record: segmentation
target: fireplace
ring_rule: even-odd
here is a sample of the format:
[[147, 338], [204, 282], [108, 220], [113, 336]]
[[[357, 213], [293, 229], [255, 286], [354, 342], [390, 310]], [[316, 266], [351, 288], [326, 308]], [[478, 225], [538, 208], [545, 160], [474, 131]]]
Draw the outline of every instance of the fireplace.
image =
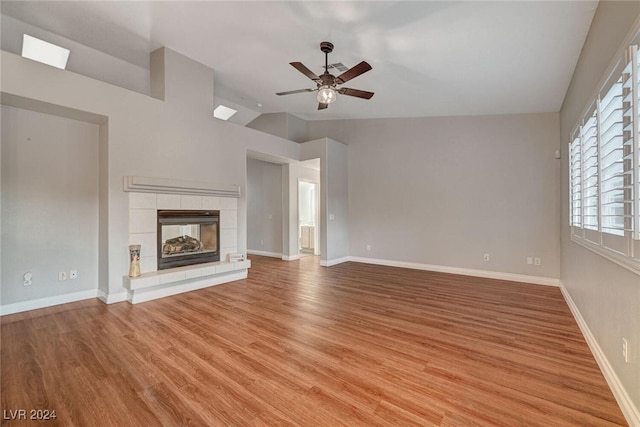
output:
[[203, 263], [219, 261], [220, 257], [219, 248], [220, 244], [219, 221], [220, 215], [218, 210], [157, 210], [157, 244], [158, 270]]

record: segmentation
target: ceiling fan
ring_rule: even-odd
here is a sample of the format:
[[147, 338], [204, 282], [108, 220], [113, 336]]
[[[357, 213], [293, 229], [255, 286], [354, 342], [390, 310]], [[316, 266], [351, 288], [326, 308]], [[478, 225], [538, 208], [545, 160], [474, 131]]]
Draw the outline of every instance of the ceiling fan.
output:
[[372, 69], [372, 68], [367, 62], [363, 61], [336, 77], [329, 73], [328, 54], [332, 52], [334, 47], [332, 43], [323, 40], [320, 45], [321, 51], [325, 53], [325, 69], [324, 73], [318, 76], [300, 62], [291, 62], [290, 64], [295, 68], [317, 84], [317, 89], [304, 89], [275, 93], [279, 96], [306, 92], [313, 92], [317, 90], [318, 110], [326, 109], [330, 103], [334, 102], [337, 97], [337, 93], [344, 95], [352, 96], [365, 99], [370, 99], [375, 93], [361, 90], [342, 87], [341, 89], [336, 87], [342, 84]]

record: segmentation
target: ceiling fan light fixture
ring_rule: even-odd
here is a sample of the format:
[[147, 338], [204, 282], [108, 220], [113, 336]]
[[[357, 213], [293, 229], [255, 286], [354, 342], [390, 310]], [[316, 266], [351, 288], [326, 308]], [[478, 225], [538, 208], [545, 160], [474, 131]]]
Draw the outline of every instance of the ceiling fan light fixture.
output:
[[323, 86], [318, 92], [317, 99], [319, 103], [324, 104], [329, 104], [335, 102], [337, 98], [337, 94], [334, 88], [327, 86]]

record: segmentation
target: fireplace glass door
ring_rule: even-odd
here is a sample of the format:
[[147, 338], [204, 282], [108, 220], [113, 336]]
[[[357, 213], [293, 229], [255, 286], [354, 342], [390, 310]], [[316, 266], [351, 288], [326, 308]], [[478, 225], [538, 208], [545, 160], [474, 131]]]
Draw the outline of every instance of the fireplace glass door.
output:
[[219, 261], [219, 211], [210, 211], [158, 210], [158, 270], [215, 261]]

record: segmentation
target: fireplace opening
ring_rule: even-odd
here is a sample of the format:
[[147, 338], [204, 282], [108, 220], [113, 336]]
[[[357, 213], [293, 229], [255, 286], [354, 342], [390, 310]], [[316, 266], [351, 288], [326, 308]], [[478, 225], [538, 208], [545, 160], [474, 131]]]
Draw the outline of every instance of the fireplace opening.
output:
[[166, 269], [195, 264], [219, 261], [219, 211], [213, 210], [157, 210], [158, 223], [157, 236], [158, 270]]

